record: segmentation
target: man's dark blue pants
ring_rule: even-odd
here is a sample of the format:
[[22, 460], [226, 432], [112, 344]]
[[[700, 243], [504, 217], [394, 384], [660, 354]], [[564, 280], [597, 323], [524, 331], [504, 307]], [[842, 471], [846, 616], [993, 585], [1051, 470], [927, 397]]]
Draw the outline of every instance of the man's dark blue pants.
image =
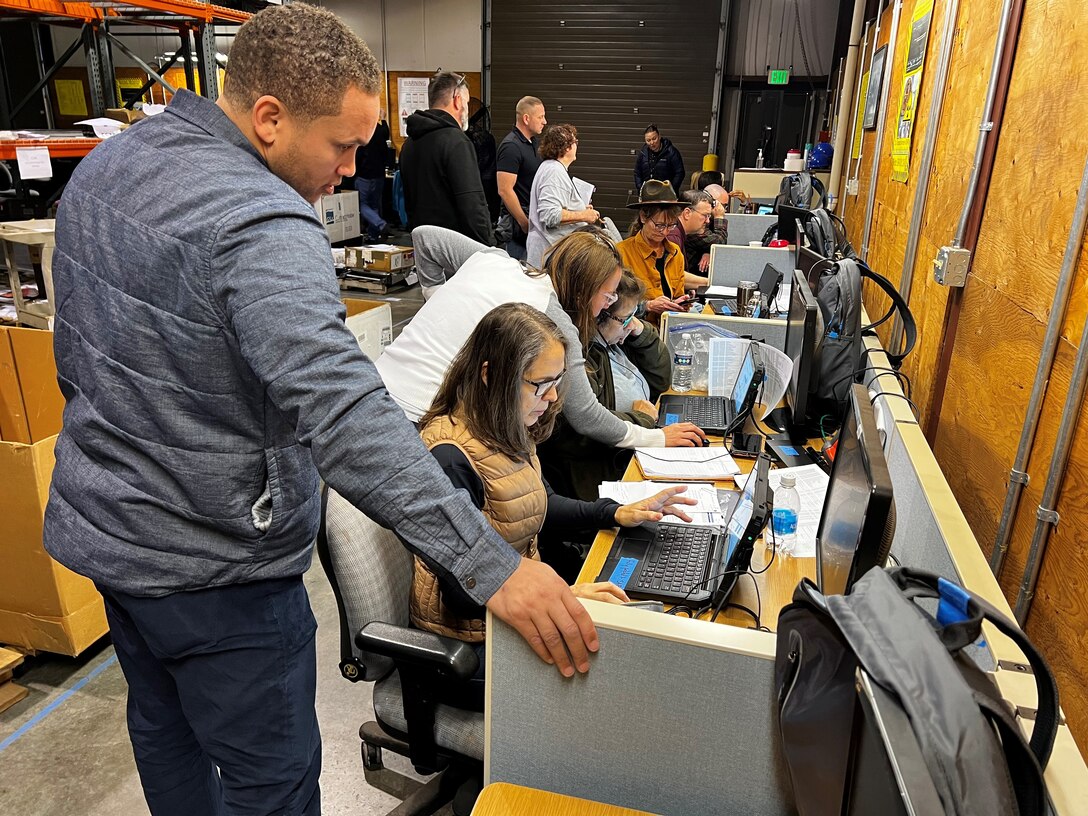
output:
[[157, 598], [136, 597], [101, 588], [112, 638], [128, 686], [128, 727], [146, 799], [153, 816], [272, 814], [315, 816], [320, 813], [319, 777], [321, 762], [321, 744], [315, 709], [316, 672], [315, 621], [300, 577], [179, 593]]

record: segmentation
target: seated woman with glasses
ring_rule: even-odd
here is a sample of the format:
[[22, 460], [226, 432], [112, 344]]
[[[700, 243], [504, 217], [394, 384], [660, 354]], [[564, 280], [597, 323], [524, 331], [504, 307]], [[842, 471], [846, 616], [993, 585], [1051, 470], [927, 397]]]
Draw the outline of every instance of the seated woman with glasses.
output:
[[581, 194], [570, 175], [569, 167], [576, 160], [578, 148], [577, 130], [572, 124], [558, 124], [546, 129], [542, 135], [538, 153], [542, 161], [534, 177], [531, 192], [528, 216], [527, 261], [532, 267], [541, 268], [544, 252], [557, 241], [585, 224], [597, 224], [602, 217]]
[[622, 271], [614, 244], [598, 231], [578, 231], [564, 238], [546, 253], [543, 272], [525, 266], [502, 251], [489, 248], [450, 230], [421, 226], [412, 232], [417, 264], [422, 280], [447, 281], [432, 288], [426, 303], [375, 363], [391, 396], [414, 423], [428, 410], [453, 358], [485, 314], [499, 304], [516, 302], [528, 304], [547, 314], [567, 338], [568, 395], [563, 410], [566, 421], [580, 433], [608, 446], [632, 449], [641, 446], [700, 446], [706, 435], [691, 423], [673, 424], [664, 429], [646, 428], [620, 419], [598, 403], [587, 379], [583, 355], [596, 334], [597, 315], [617, 299], [616, 290]]
[[[634, 315], [645, 292], [644, 284], [625, 270], [617, 287], [618, 300], [597, 316], [596, 334], [586, 353], [586, 371], [590, 385], [599, 403], [620, 419], [645, 428], [654, 428], [658, 415], [655, 403], [661, 393], [669, 388], [671, 380], [671, 355], [655, 329]], [[588, 501], [596, 499], [600, 482], [621, 479], [633, 452], [609, 447], [579, 433], [560, 417], [554, 435], [539, 449], [544, 471], [550, 484], [560, 493]]]
[[686, 284], [685, 260], [681, 248], [667, 239], [666, 235], [686, 204], [678, 200], [669, 182], [651, 180], [643, 183], [638, 202], [629, 204], [628, 208], [637, 210], [637, 217], [632, 223], [628, 238], [617, 245], [623, 265], [634, 273], [646, 286], [646, 312], [649, 320], [656, 324], [665, 311], [687, 311], [685, 304], [690, 298], [685, 292]]
[[[635, 526], [671, 515], [690, 521], [682, 508], [696, 502], [680, 495], [686, 488], [668, 488], [640, 502], [622, 506], [606, 498], [587, 503], [555, 494], [542, 477], [536, 446], [549, 436], [562, 405], [567, 373], [567, 338], [544, 313], [526, 304], [510, 303], [496, 307], [484, 316], [454, 359], [431, 406], [421, 421], [421, 438], [456, 487], [464, 488], [495, 530], [523, 557], [539, 560], [538, 537], [542, 530], [561, 531]], [[476, 644], [481, 660], [477, 680], [483, 679], [484, 609], [469, 602], [456, 582], [449, 581], [417, 556], [410, 598], [410, 617], [415, 627]], [[627, 602], [627, 594], [614, 584], [603, 582], [572, 586], [576, 596], [614, 603]]]

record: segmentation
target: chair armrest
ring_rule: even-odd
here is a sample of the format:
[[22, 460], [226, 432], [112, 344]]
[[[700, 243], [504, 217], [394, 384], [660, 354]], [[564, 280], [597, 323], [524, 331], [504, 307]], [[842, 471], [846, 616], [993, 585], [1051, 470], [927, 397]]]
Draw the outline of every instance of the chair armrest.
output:
[[468, 680], [476, 673], [480, 661], [474, 649], [468, 643], [422, 630], [412, 629], [380, 621], [371, 621], [360, 630], [355, 639], [356, 644], [360, 649], [391, 658], [396, 663], [401, 663], [438, 672], [460, 680]]

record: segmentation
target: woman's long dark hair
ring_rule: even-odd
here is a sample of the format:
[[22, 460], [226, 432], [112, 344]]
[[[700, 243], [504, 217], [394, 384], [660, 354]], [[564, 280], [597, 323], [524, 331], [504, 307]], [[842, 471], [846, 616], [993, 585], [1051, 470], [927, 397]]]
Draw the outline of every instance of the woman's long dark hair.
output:
[[[553, 321], [534, 307], [520, 303], [507, 303], [491, 309], [478, 324], [452, 362], [430, 408], [419, 421], [421, 429], [440, 416], [451, 415], [464, 422], [473, 436], [488, 447], [514, 458], [525, 457], [541, 442], [550, 436], [562, 404], [562, 398], [551, 404], [534, 425], [526, 428], [521, 411], [521, 396], [526, 373], [550, 342], [558, 342], [566, 353], [566, 340]], [[486, 362], [487, 380], [482, 376]]]

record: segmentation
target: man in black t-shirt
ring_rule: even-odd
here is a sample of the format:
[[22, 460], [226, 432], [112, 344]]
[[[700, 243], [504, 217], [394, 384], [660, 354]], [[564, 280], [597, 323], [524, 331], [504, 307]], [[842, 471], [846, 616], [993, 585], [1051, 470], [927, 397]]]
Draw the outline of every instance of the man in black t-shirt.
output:
[[504, 206], [504, 217], [510, 217], [512, 233], [506, 245], [506, 249], [509, 255], [519, 260], [526, 259], [526, 240], [529, 227], [528, 216], [531, 190], [534, 178], [541, 161], [537, 153], [538, 138], [547, 124], [544, 105], [538, 97], [526, 96], [517, 102], [515, 126], [499, 145], [496, 165], [498, 191]]

